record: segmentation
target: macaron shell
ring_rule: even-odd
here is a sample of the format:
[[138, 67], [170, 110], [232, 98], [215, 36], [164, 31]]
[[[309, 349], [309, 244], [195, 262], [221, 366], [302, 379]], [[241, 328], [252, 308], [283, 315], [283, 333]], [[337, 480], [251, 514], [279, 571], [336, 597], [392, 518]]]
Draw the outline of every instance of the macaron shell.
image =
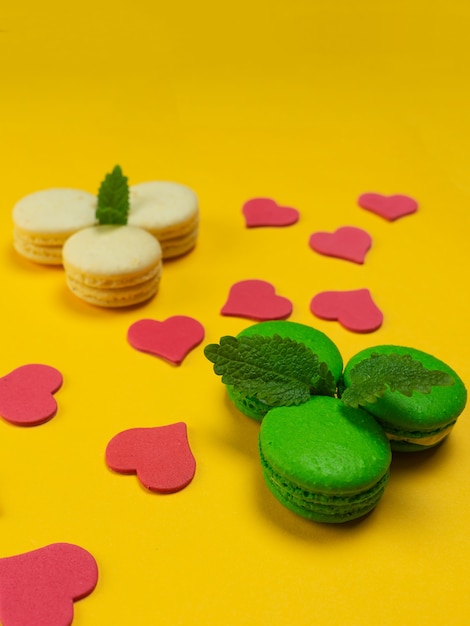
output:
[[[282, 337], [286, 337], [304, 344], [317, 354], [320, 360], [326, 362], [336, 381], [340, 378], [343, 367], [342, 357], [336, 345], [322, 332], [310, 326], [294, 322], [282, 320], [277, 320], [257, 323], [246, 328], [239, 333], [237, 337], [258, 335], [269, 337], [277, 334]], [[230, 384], [226, 389], [230, 399], [244, 415], [256, 420], [261, 421], [270, 407], [256, 398], [248, 398], [239, 394]]]
[[[434, 386], [429, 394], [425, 394], [415, 391], [410, 398], [398, 392], [386, 391], [383, 397], [378, 399], [375, 403], [367, 404], [364, 408], [378, 419], [387, 432], [391, 432], [398, 436], [409, 437], [419, 439], [432, 436], [452, 425], [463, 410], [466, 404], [467, 392], [464, 383], [453, 369], [442, 361], [427, 353], [415, 349], [402, 346], [382, 345], [368, 348], [353, 356], [347, 364], [344, 371], [343, 380], [346, 387], [351, 384], [350, 373], [353, 367], [373, 353], [384, 354], [408, 354], [419, 361], [428, 369], [446, 371], [454, 380], [454, 384], [446, 387]], [[434, 441], [428, 445], [434, 445], [439, 442]], [[430, 447], [425, 443], [425, 447]]]
[[63, 188], [57, 188], [37, 191], [26, 196], [19, 200], [13, 208], [13, 222], [18, 229], [40, 236], [51, 237], [55, 235], [60, 237], [64, 234], [69, 235], [77, 230], [93, 225], [96, 221], [95, 213], [97, 198], [92, 194], [82, 190]]
[[288, 508], [306, 517], [320, 521], [342, 521], [362, 516], [376, 505], [381, 496], [387, 480], [391, 458], [390, 444], [381, 427], [366, 411], [345, 407], [339, 399], [323, 396], [312, 396], [309, 401], [298, 406], [274, 408], [267, 413], [260, 427], [259, 446], [264, 476], [271, 491]]

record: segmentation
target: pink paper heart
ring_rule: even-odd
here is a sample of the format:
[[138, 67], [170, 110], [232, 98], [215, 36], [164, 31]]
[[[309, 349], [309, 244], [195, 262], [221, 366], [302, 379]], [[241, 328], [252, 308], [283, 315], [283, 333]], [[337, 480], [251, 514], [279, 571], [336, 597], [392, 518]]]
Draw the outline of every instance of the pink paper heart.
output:
[[0, 559], [0, 621], [3, 626], [71, 626], [73, 619], [73, 602], [86, 596], [94, 590], [98, 579], [98, 570], [96, 562], [92, 555], [78, 546], [66, 543], [55, 543], [26, 553]]
[[367, 251], [370, 249], [372, 242], [370, 235], [365, 231], [355, 227], [346, 226], [338, 228], [334, 233], [322, 232], [317, 232], [312, 234], [309, 241], [310, 247], [315, 251], [324, 255], [351, 261], [359, 264], [363, 264]]
[[322, 319], [329, 320], [337, 320], [342, 326], [351, 331], [359, 333], [368, 333], [376, 330], [382, 325], [383, 319], [383, 314], [373, 301], [370, 293], [368, 289], [360, 289], [349, 291], [327, 291], [317, 294], [312, 300], [310, 304], [310, 309], [314, 315]]
[[288, 299], [276, 294], [273, 285], [268, 282], [254, 279], [241, 281], [236, 283], [231, 287], [228, 298], [221, 310], [221, 314], [227, 316], [236, 316], [261, 321], [283, 319], [288, 318], [292, 311], [292, 303]]
[[129, 342], [135, 349], [161, 357], [175, 364], [180, 364], [191, 350], [201, 343], [204, 338], [205, 332], [203, 326], [195, 319], [185, 316], [174, 316], [162, 321], [150, 319], [143, 319], [136, 322], [129, 327], [127, 336]]
[[410, 197], [405, 195], [396, 195], [386, 196], [376, 193], [365, 193], [360, 196], [358, 200], [359, 206], [376, 214], [390, 221], [393, 221], [402, 217], [413, 213], [417, 211], [418, 207], [417, 201]]
[[120, 432], [108, 443], [106, 450], [106, 462], [111, 469], [120, 473], [136, 473], [143, 486], [150, 490], [161, 493], [171, 493], [181, 490], [191, 482], [195, 474], [196, 464], [188, 442], [186, 423], [178, 422], [170, 425], [148, 428], [134, 428]]
[[243, 205], [242, 209], [245, 219], [246, 227], [255, 227], [272, 226], [277, 227], [288, 226], [296, 223], [299, 219], [299, 212], [294, 208], [278, 205], [273, 199], [265, 198], [255, 198], [248, 201]]
[[6, 420], [15, 425], [38, 425], [52, 418], [57, 413], [57, 404], [53, 395], [61, 386], [63, 381], [62, 374], [54, 368], [46, 365], [36, 364], [31, 364], [18, 367], [0, 379], [0, 415]]

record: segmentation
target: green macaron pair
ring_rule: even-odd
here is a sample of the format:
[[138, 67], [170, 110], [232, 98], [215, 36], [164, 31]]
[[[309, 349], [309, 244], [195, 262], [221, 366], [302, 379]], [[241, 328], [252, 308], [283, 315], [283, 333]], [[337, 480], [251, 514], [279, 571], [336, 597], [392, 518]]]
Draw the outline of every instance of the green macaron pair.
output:
[[[394, 346], [380, 346], [363, 351], [351, 359], [344, 369], [342, 357], [336, 345], [323, 333], [308, 326], [287, 321], [255, 323], [238, 334], [237, 340], [248, 337], [281, 338], [303, 344], [324, 363], [331, 373], [333, 393], [290, 399], [288, 407], [273, 401], [272, 396], [246, 392], [253, 387], [234, 384], [229, 375], [225, 380], [229, 397], [242, 413], [260, 422], [259, 449], [263, 475], [270, 490], [283, 505], [301, 516], [320, 522], [342, 522], [362, 517], [376, 506], [388, 480], [392, 449], [416, 450], [434, 446], [447, 436], [466, 402], [466, 389], [457, 374], [445, 364], [431, 356], [413, 349]], [[408, 355], [428, 369], [444, 372], [449, 378], [445, 386], [432, 386], [427, 394], [414, 392], [407, 396], [400, 392], [387, 390], [372, 402], [361, 402], [361, 406], [346, 406], [339, 396], [354, 385], [357, 377], [354, 367], [370, 358], [372, 354]], [[279, 341], [271, 349], [290, 350], [290, 344]], [[375, 360], [368, 364], [374, 377]], [[220, 374], [223, 369], [214, 364], [214, 371]], [[274, 367], [272, 375], [275, 379], [279, 372]], [[223, 351], [221, 364], [228, 353]], [[213, 355], [205, 354], [214, 363]]]

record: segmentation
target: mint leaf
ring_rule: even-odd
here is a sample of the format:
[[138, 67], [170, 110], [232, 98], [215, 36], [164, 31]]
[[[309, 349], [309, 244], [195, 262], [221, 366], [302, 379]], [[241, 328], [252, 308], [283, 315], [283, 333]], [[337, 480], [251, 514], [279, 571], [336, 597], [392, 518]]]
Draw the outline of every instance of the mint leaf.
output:
[[106, 175], [100, 186], [98, 193], [98, 200], [96, 213], [96, 217], [100, 224], [108, 224], [123, 225], [127, 224], [127, 218], [129, 210], [129, 194], [128, 179], [122, 173], [120, 166], [116, 165], [112, 171]]
[[350, 384], [342, 393], [341, 398], [345, 405], [355, 407], [375, 402], [378, 398], [382, 397], [387, 390], [399, 392], [408, 397], [415, 391], [426, 394], [430, 392], [433, 386], [451, 386], [454, 382], [453, 378], [445, 372], [437, 370], [430, 370], [424, 367], [421, 362], [413, 358], [408, 354], [401, 355], [395, 354], [382, 354], [372, 353], [369, 357], [355, 365], [350, 372]]
[[275, 335], [271, 337], [253, 335], [236, 338], [229, 336], [222, 337], [219, 344], [209, 344], [204, 351], [206, 358], [214, 364], [214, 372], [222, 377], [223, 384], [232, 385], [240, 393], [248, 397], [255, 398], [266, 403], [270, 406], [287, 406], [300, 404], [307, 401], [312, 393], [317, 389], [330, 388], [332, 376], [325, 364], [320, 363], [317, 355], [302, 343]]

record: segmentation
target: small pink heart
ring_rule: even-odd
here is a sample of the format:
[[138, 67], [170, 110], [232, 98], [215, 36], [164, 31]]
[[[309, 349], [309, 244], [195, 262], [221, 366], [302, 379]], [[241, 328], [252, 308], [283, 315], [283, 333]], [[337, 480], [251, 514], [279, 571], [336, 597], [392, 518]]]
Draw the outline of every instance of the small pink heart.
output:
[[191, 350], [201, 343], [204, 338], [205, 332], [203, 326], [195, 319], [185, 316], [174, 316], [162, 321], [150, 319], [143, 319], [136, 322], [129, 327], [127, 336], [129, 342], [135, 349], [161, 357], [175, 364], [180, 364]]
[[143, 486], [152, 491], [166, 494], [181, 490], [191, 482], [195, 474], [196, 462], [189, 445], [186, 425], [183, 421], [173, 424], [150, 428], [134, 428], [120, 432], [109, 441], [106, 450], [106, 462], [111, 469], [120, 473], [136, 473]]
[[261, 321], [283, 319], [288, 318], [292, 311], [292, 303], [286, 298], [275, 294], [275, 290], [272, 284], [268, 282], [254, 279], [255, 280], [246, 280], [235, 283], [231, 288], [226, 302], [221, 310], [221, 314], [227, 316], [236, 316]]
[[310, 247], [315, 251], [324, 255], [351, 261], [360, 264], [364, 263], [365, 256], [372, 244], [372, 240], [369, 234], [365, 231], [355, 227], [346, 226], [338, 228], [334, 233], [322, 232], [317, 232], [312, 234], [309, 241]]
[[30, 364], [19, 367], [0, 379], [0, 415], [6, 420], [15, 425], [38, 425], [52, 418], [57, 413], [57, 404], [53, 395], [62, 385], [63, 379], [61, 373], [53, 367], [39, 364]]
[[337, 320], [342, 326], [351, 331], [359, 333], [368, 333], [376, 330], [382, 325], [383, 319], [383, 314], [373, 301], [370, 293], [368, 289], [360, 289], [349, 291], [327, 291], [317, 294], [312, 300], [310, 304], [311, 312], [316, 316], [322, 319], [329, 320]]
[[386, 196], [376, 193], [365, 193], [360, 196], [358, 200], [359, 206], [376, 214], [390, 221], [393, 221], [402, 217], [413, 213], [417, 211], [418, 207], [417, 201], [410, 197], [405, 195], [396, 195]]
[[26, 553], [0, 559], [0, 622], [4, 626], [71, 626], [74, 613], [73, 602], [87, 596], [95, 589], [98, 578], [98, 569], [94, 557], [81, 547], [66, 543], [55, 543]]
[[274, 200], [267, 198], [255, 198], [248, 201], [243, 205], [242, 209], [245, 219], [246, 227], [257, 227], [272, 226], [277, 227], [288, 226], [296, 223], [299, 219], [299, 212], [294, 208], [278, 205]]

